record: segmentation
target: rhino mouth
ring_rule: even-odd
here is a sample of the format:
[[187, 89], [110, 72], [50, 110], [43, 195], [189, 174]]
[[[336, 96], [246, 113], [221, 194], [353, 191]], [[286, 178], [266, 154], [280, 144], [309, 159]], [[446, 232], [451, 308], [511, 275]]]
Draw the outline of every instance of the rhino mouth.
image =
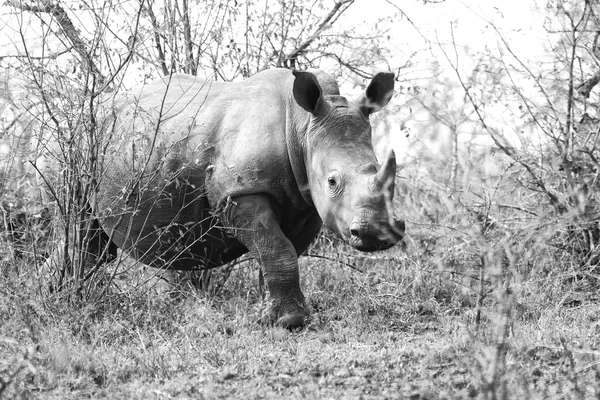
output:
[[391, 243], [392, 242], [384, 243], [386, 242], [370, 243], [366, 242], [358, 238], [350, 237], [349, 244], [356, 249], [363, 252], [370, 252], [381, 251], [386, 250], [396, 245], [397, 242]]
[[368, 237], [360, 237], [352, 235], [347, 241], [353, 247], [360, 251], [367, 252], [383, 251], [393, 247], [403, 240], [403, 237], [399, 235], [387, 236], [384, 240], [374, 236]]
[[348, 239], [348, 244], [353, 247], [357, 250], [362, 251], [369, 253], [375, 251], [379, 251], [386, 250], [395, 246], [398, 242], [398, 240], [392, 241], [370, 240], [365, 240], [355, 236], [351, 236], [349, 240]]
[[350, 245], [360, 251], [366, 252], [370, 252], [386, 250], [394, 246], [403, 240], [404, 234], [404, 223], [397, 220], [394, 227], [388, 227], [377, 234], [371, 233], [364, 230], [355, 230], [351, 229], [351, 233], [347, 241]]

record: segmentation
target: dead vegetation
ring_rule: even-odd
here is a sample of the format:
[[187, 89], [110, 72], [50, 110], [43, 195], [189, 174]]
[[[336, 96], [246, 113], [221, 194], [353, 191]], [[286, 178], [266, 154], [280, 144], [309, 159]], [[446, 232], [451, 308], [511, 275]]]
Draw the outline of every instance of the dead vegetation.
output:
[[[600, 374], [598, 290], [599, 278], [596, 272], [577, 273], [555, 254], [552, 268], [528, 268], [518, 265], [524, 254], [513, 254], [495, 267], [492, 256], [472, 257], [466, 244], [451, 238], [436, 238], [436, 248], [415, 232], [405, 253], [397, 250], [365, 256], [323, 238], [310, 252], [318, 256], [301, 258], [303, 286], [314, 314], [308, 328], [294, 332], [258, 324], [263, 306], [258, 289], [256, 264], [250, 260], [212, 273], [211, 294], [198, 290], [191, 283], [174, 285], [151, 270], [124, 260], [101, 300], [76, 304], [61, 301], [60, 293], [48, 295], [33, 263], [21, 258], [3, 262], [0, 289], [0, 317], [3, 322], [0, 333], [0, 393], [7, 398], [322, 398], [405, 398], [424, 399], [447, 398], [522, 398], [526, 399], [597, 398], [600, 394]], [[528, 263], [547, 259], [539, 255]]]

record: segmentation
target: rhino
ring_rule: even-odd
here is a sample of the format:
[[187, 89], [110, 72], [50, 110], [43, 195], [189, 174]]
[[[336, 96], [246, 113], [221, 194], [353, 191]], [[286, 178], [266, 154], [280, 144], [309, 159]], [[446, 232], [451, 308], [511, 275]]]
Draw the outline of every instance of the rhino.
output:
[[213, 268], [229, 262], [248, 252], [258, 263], [271, 301], [263, 319], [290, 329], [303, 326], [310, 314], [300, 286], [298, 258], [308, 247], [324, 225], [356, 249], [367, 252], [390, 248], [403, 239], [405, 222], [394, 218], [389, 208], [393, 197], [396, 166], [395, 154], [391, 150], [381, 166], [377, 161], [372, 145], [369, 117], [387, 104], [394, 93], [394, 73], [379, 73], [373, 78], [363, 95], [354, 102], [341, 96], [336, 81], [324, 72], [274, 69], [261, 72], [241, 82], [228, 83], [207, 81], [188, 75], [172, 75], [127, 93], [107, 125], [94, 213], [98, 227], [95, 231], [95, 250], [116, 254], [117, 246], [143, 263], [154, 267], [187, 270]]

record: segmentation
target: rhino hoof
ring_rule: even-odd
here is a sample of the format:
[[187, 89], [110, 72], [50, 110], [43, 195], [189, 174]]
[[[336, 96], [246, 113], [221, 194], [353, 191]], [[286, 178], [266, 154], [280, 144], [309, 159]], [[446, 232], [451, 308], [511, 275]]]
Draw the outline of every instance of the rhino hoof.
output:
[[291, 330], [304, 327], [308, 321], [308, 316], [300, 313], [287, 313], [278, 319], [276, 324], [286, 329]]
[[279, 326], [286, 329], [291, 330], [304, 327], [308, 323], [309, 315], [298, 312], [294, 313], [287, 313], [282, 316], [278, 318], [275, 313], [270, 313], [264, 316], [258, 320], [258, 323], [264, 325], [274, 325]]

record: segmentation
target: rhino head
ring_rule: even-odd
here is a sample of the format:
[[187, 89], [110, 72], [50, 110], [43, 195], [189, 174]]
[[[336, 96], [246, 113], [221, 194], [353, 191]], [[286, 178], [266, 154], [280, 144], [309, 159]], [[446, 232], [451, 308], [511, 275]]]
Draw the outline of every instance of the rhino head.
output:
[[396, 160], [392, 149], [381, 166], [378, 162], [372, 144], [369, 117], [387, 104], [392, 96], [394, 87], [394, 73], [380, 73], [376, 75], [360, 98], [352, 102], [339, 95], [338, 87], [330, 78], [321, 76], [317, 79], [313, 73], [296, 71], [293, 92], [296, 102], [311, 115], [303, 142], [308, 186], [310, 197], [325, 226], [335, 232], [356, 249], [363, 251], [373, 251], [387, 249], [400, 241], [404, 234], [404, 222], [394, 218], [390, 213], [395, 184]]

